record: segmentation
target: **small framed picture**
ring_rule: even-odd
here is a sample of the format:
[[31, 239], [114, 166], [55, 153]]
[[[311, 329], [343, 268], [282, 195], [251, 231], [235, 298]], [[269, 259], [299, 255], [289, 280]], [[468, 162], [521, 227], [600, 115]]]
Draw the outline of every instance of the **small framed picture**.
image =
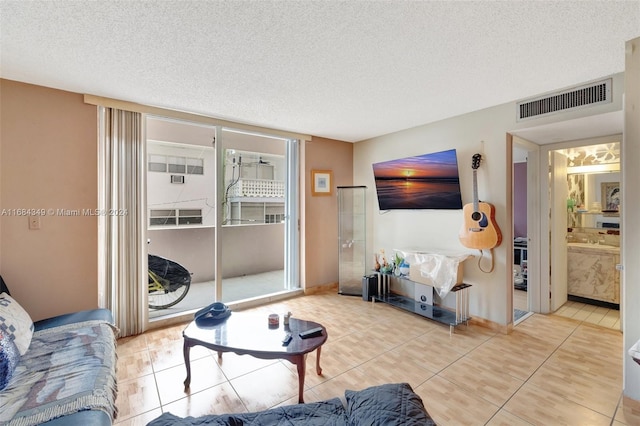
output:
[[311, 170], [312, 183], [312, 195], [332, 195], [332, 171], [328, 170]]
[[616, 216], [619, 214], [620, 204], [620, 182], [601, 182], [602, 198], [601, 196], [602, 212], [606, 215], [611, 215]]

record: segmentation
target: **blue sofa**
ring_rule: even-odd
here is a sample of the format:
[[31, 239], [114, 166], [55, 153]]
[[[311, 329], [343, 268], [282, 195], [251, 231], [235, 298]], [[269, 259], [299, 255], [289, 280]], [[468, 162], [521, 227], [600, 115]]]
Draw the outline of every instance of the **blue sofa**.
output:
[[[112, 313], [106, 309], [93, 309], [58, 316], [33, 322], [33, 336], [28, 348], [21, 356], [5, 388], [0, 391], [0, 412], [11, 413], [2, 418], [0, 414], [0, 424], [42, 424], [50, 426], [88, 426], [111, 425], [116, 414], [115, 400], [116, 396], [116, 338], [117, 330], [114, 326]], [[0, 282], [0, 294], [4, 292], [9, 295], [6, 285]], [[2, 307], [0, 303], [0, 318], [2, 315]], [[28, 402], [17, 408], [24, 400]], [[7, 416], [13, 417], [7, 421]]]

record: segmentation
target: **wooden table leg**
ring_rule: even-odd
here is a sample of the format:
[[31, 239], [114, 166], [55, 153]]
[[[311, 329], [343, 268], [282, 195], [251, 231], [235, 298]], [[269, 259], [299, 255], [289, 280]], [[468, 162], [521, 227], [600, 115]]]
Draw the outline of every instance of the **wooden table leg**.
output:
[[185, 365], [187, 373], [187, 376], [184, 382], [185, 390], [186, 391], [189, 389], [190, 385], [191, 376], [190, 355], [190, 346], [187, 339], [185, 339], [184, 342], [183, 349], [183, 353]]
[[321, 347], [320, 345], [317, 349], [316, 365], [316, 369], [317, 375], [321, 375], [322, 373], [322, 369], [320, 366]]
[[294, 358], [294, 362], [297, 367], [299, 383], [299, 398], [298, 403], [304, 403], [303, 393], [304, 391], [304, 382], [306, 370], [306, 359], [304, 355], [299, 355]]

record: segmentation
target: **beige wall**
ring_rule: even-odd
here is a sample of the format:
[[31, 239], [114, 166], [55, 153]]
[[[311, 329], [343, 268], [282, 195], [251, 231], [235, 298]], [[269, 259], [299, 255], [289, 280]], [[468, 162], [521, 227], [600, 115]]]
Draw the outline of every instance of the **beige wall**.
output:
[[[378, 206], [372, 169], [372, 163], [456, 148], [463, 204], [473, 203], [472, 170], [472, 156], [476, 153], [482, 153], [483, 161], [477, 171], [479, 199], [494, 205], [496, 212], [496, 222], [502, 233], [503, 243], [494, 249], [494, 270], [490, 273], [484, 273], [477, 267], [477, 257], [469, 259], [463, 263], [464, 282], [474, 285], [470, 291], [470, 313], [472, 318], [482, 318], [501, 325], [508, 324], [507, 305], [509, 296], [507, 292], [508, 253], [512, 246], [512, 231], [507, 224], [507, 177], [506, 132], [514, 115], [512, 109], [506, 106], [500, 106], [357, 143], [355, 149], [354, 184], [366, 185], [369, 189], [367, 214], [370, 219], [367, 238], [371, 243], [370, 249], [377, 251], [384, 249], [387, 254], [392, 254], [394, 249], [458, 254], [465, 253], [479, 255], [479, 251], [467, 249], [460, 242], [458, 236], [463, 221], [462, 210], [393, 210], [381, 215]], [[482, 269], [491, 270], [490, 253], [486, 250]], [[455, 295], [450, 293], [445, 302], [448, 306], [455, 306]]]
[[9, 215], [12, 209], [95, 209], [97, 205], [97, 132], [96, 107], [84, 103], [82, 95], [4, 80], [0, 80], [0, 100], [2, 115], [0, 119], [0, 206], [6, 212], [0, 219], [0, 270], [13, 295], [36, 320], [58, 314], [97, 307], [97, 219], [91, 216], [67, 217], [48, 213], [41, 218], [41, 230], [29, 230], [27, 217]]
[[[304, 279], [305, 288], [309, 289], [314, 287], [335, 284], [338, 280], [338, 243], [337, 238], [338, 232], [336, 187], [352, 185], [353, 181], [353, 144], [339, 141], [314, 137], [311, 141], [306, 141], [304, 149], [304, 172], [306, 181], [304, 210], [301, 214], [303, 219], [303, 236], [302, 271]], [[312, 196], [311, 191], [311, 173], [313, 169], [320, 170], [329, 170], [333, 171], [332, 196]]]
[[640, 299], [640, 267], [637, 262], [640, 257], [640, 231], [637, 224], [638, 212], [640, 205], [640, 192], [636, 186], [640, 179], [640, 123], [638, 119], [640, 112], [640, 37], [627, 42], [626, 48], [625, 95], [625, 127], [622, 148], [622, 211], [621, 216], [623, 233], [622, 238], [621, 261], [624, 267], [622, 274], [622, 282], [623, 288], [621, 306], [621, 317], [623, 322], [624, 342], [623, 350], [624, 368], [624, 395], [640, 401], [640, 366], [635, 363], [627, 352], [630, 347], [640, 339], [640, 311], [637, 304]]

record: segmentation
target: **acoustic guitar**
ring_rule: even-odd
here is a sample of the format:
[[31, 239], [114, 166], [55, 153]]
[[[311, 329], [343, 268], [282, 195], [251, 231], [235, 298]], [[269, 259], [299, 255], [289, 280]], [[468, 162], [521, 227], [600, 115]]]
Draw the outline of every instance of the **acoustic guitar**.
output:
[[475, 249], [492, 249], [501, 243], [502, 235], [495, 221], [495, 209], [492, 204], [478, 201], [477, 180], [477, 173], [481, 160], [481, 154], [478, 153], [473, 155], [472, 161], [473, 177], [473, 203], [466, 204], [463, 208], [463, 213], [464, 223], [459, 233], [459, 237], [460, 241], [465, 247]]

